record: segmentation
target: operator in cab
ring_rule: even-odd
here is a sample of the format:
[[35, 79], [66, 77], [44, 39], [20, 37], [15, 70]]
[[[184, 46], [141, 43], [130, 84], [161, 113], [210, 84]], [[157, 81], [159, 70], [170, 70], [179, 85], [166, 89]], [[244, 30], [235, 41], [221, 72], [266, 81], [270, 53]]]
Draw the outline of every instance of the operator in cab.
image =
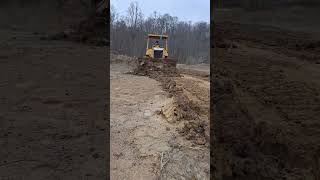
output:
[[154, 47], [159, 47], [160, 45], [159, 46], [159, 41], [155, 41]]

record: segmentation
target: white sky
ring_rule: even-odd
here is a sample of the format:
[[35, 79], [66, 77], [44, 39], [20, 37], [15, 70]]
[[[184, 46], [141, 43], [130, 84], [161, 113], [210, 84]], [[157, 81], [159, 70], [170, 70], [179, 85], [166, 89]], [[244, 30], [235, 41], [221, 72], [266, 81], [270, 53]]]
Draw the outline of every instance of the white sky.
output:
[[168, 13], [172, 16], [178, 16], [179, 20], [196, 22], [199, 21], [205, 21], [209, 23], [210, 19], [210, 0], [110, 0], [112, 6], [113, 5], [120, 16], [126, 15], [127, 9], [131, 1], [137, 1], [145, 17], [147, 17], [156, 11], [162, 14]]

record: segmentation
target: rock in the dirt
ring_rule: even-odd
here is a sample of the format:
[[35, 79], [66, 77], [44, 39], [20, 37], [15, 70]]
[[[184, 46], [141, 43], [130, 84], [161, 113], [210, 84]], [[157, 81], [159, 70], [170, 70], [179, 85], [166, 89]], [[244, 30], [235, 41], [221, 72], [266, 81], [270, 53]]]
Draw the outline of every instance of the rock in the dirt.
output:
[[175, 138], [174, 136], [170, 138], [168, 142], [169, 146], [173, 148], [175, 148], [179, 147], [179, 145], [176, 140], [176, 136]]
[[206, 143], [206, 139], [203, 137], [198, 137], [195, 142], [197, 145], [205, 145]]
[[144, 119], [145, 117], [146, 119], [151, 117], [151, 115], [152, 115], [150, 110], [145, 110], [143, 115]]
[[176, 117], [176, 111], [177, 105], [175, 101], [173, 100], [171, 101], [163, 107], [162, 108], [162, 113], [168, 122], [172, 123], [175, 122], [176, 118], [175, 115]]

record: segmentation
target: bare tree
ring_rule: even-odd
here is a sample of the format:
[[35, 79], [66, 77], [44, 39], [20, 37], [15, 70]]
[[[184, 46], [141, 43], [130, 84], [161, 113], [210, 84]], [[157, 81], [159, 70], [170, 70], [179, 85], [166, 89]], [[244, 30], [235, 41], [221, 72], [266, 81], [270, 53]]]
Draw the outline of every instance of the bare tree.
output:
[[112, 26], [114, 22], [116, 22], [119, 16], [119, 15], [116, 11], [115, 7], [112, 5], [111, 4], [110, 11], [110, 23]]
[[[209, 32], [210, 25], [205, 22], [201, 22], [195, 23], [179, 21], [179, 18], [166, 14], [162, 15], [156, 12], [154, 12], [151, 16], [144, 19], [140, 9], [138, 3], [134, 2], [129, 5], [127, 16], [123, 18], [115, 18], [111, 26], [111, 50], [131, 56], [143, 56], [146, 48], [146, 37], [148, 33], [165, 34], [169, 35], [169, 50], [170, 56], [178, 58], [180, 63], [194, 63], [209, 62], [210, 40]], [[116, 12], [114, 8], [111, 12], [111, 17], [113, 17]]]
[[128, 26], [134, 29], [136, 29], [137, 28], [139, 23], [142, 21], [143, 17], [141, 10], [139, 6], [138, 2], [134, 1], [135, 2], [131, 2], [127, 11], [127, 20]]

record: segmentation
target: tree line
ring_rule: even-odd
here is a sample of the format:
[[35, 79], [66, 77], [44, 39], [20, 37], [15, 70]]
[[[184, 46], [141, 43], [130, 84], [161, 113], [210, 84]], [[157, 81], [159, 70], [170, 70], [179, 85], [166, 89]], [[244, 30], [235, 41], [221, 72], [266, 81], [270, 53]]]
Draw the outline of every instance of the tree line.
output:
[[206, 22], [196, 22], [196, 23], [181, 21], [176, 16], [172, 16], [168, 13], [162, 14], [155, 12], [148, 17], [145, 17], [137, 2], [132, 2], [128, 7], [126, 15], [120, 17], [115, 8], [111, 4], [110, 15], [110, 35], [111, 45], [110, 47], [113, 52], [130, 56], [141, 57], [145, 54], [147, 33], [166, 34], [170, 37], [168, 41], [169, 56], [173, 57], [178, 59], [179, 63], [195, 64], [198, 63], [209, 63], [210, 41], [210, 25]]

